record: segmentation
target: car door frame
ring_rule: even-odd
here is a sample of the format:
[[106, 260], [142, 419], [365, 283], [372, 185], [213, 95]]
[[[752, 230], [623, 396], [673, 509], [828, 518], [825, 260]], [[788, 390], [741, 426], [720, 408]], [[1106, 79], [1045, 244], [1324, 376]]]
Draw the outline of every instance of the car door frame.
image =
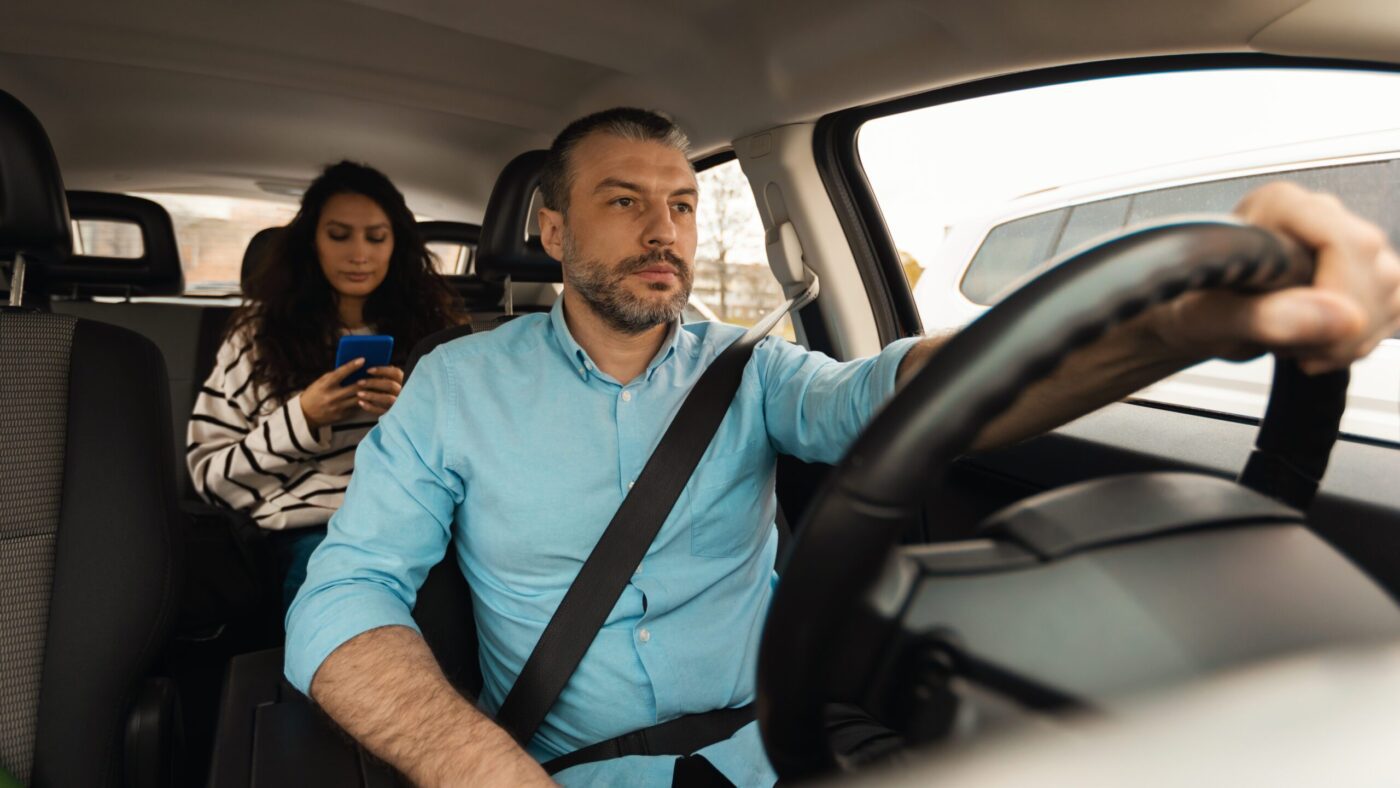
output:
[[[944, 486], [927, 503], [913, 540], [926, 539], [935, 523], [943, 533], [949, 520], [968, 530], [993, 510], [1043, 490], [1108, 474], [1155, 470], [1189, 470], [1230, 478], [1242, 467], [1260, 420], [1132, 400], [1111, 405], [1042, 436], [1004, 450], [966, 457], [957, 463]], [[1114, 76], [1212, 69], [1303, 68], [1357, 70], [1400, 73], [1400, 64], [1245, 53], [1137, 58], [1063, 66], [973, 81], [830, 114], [817, 121], [813, 155], [861, 275], [883, 343], [922, 334], [922, 324], [891, 235], [860, 160], [857, 139], [861, 126], [875, 118], [1004, 92]], [[1315, 529], [1400, 599], [1400, 487], [1384, 480], [1400, 478], [1400, 444], [1345, 436], [1334, 447], [1331, 467], [1310, 513]]]

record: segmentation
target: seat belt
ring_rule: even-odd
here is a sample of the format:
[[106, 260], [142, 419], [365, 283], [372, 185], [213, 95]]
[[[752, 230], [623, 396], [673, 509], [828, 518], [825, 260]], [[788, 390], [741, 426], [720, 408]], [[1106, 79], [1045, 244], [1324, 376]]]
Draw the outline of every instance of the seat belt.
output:
[[681, 406], [632, 487], [572, 583], [530, 655], [495, 718], [522, 746], [527, 745], [566, 685], [661, 528], [727, 412], [754, 348], [788, 312], [812, 300], [816, 291], [810, 287], [765, 316], [717, 357], [701, 376]]

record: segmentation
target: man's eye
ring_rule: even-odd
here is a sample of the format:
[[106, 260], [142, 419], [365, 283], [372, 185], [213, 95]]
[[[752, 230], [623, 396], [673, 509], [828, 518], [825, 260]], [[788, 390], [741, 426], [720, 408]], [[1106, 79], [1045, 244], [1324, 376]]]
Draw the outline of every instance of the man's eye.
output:
[[677, 203], [675, 209], [684, 214], [689, 214], [694, 213], [695, 207], [687, 203]]
[[631, 207], [635, 202], [634, 198], [626, 197], [621, 197], [614, 200], [614, 204], [624, 208]]

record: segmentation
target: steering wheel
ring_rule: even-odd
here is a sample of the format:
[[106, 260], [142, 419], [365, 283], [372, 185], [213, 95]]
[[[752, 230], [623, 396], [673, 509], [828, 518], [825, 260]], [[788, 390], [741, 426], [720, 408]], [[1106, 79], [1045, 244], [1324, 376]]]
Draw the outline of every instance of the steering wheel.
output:
[[[853, 445], [807, 511], [782, 574], [763, 633], [759, 657], [757, 711], [763, 740], [775, 769], [784, 780], [816, 776], [837, 768], [824, 723], [827, 704], [851, 699], [852, 689], [882, 664], [880, 654], [851, 654], [883, 636], [861, 628], [855, 612], [859, 604], [883, 604], [895, 610], [902, 603], [889, 597], [895, 543], [949, 468], [987, 424], [1009, 408], [1023, 389], [1048, 375], [1067, 355], [1144, 310], [1194, 290], [1215, 288], [1258, 293], [1311, 282], [1313, 261], [1299, 246], [1277, 234], [1222, 217], [1180, 220], [1135, 228], [1069, 255], [1040, 276], [1025, 283], [947, 343], [881, 411]], [[1297, 508], [1306, 508], [1324, 471], [1345, 403], [1347, 372], [1310, 377], [1280, 358], [1258, 444], [1240, 483]]]

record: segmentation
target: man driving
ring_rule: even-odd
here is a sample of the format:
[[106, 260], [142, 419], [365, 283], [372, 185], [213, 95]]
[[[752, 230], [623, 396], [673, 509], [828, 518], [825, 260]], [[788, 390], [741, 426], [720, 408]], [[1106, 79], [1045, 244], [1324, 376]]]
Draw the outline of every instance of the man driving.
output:
[[[938, 349], [943, 339], [900, 339], [872, 358], [841, 363], [776, 338], [755, 347], [733, 401], [699, 465], [588, 651], [532, 740], [523, 748], [492, 719], [576, 575], [698, 378], [743, 329], [718, 323], [680, 324], [692, 283], [699, 195], [684, 133], [661, 114], [620, 107], [577, 120], [554, 140], [542, 174], [541, 241], [564, 270], [563, 295], [548, 314], [522, 316], [492, 331], [444, 344], [421, 362], [396, 403], [361, 445], [345, 504], [332, 520], [287, 619], [286, 675], [361, 743], [421, 785], [550, 784], [541, 763], [614, 737], [688, 715], [744, 706], [753, 700], [756, 650], [776, 577], [774, 466], [779, 452], [824, 464], [837, 461], [880, 405]], [[1043, 432], [1207, 357], [1245, 358], [1267, 349], [1292, 354], [1309, 373], [1341, 368], [1370, 351], [1400, 320], [1400, 263], [1378, 229], [1346, 211], [1334, 198], [1275, 183], [1249, 195], [1236, 210], [1245, 220], [1291, 235], [1318, 255], [1315, 285], [1256, 296], [1196, 293], [1150, 311], [1075, 354], [982, 433], [978, 447], [1001, 446]], [[627, 756], [578, 764], [553, 775], [563, 784], [773, 784], [755, 723], [690, 753]], [[418, 587], [450, 547], [473, 593], [484, 685], [478, 707], [450, 687], [410, 616]]]

